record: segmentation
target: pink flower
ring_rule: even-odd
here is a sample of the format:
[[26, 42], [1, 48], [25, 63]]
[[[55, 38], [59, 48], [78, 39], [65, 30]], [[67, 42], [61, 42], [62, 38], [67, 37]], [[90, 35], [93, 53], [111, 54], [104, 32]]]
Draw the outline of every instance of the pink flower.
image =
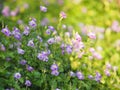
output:
[[44, 6], [40, 6], [40, 10], [43, 12], [47, 12], [47, 8]]
[[93, 58], [94, 57], [99, 60], [103, 59], [102, 58], [101, 54], [100, 54], [96, 52], [94, 52], [93, 54]]
[[93, 48], [89, 48], [89, 51], [92, 53], [96, 52], [95, 51], [95, 49]]
[[75, 34], [75, 38], [78, 42], [82, 41], [82, 40], [81, 36], [77, 33]]
[[92, 32], [90, 32], [87, 34], [90, 39], [96, 39], [96, 34]]
[[8, 6], [5, 6], [2, 11], [2, 14], [6, 17], [8, 17], [10, 13], [10, 10]]
[[67, 17], [66, 13], [62, 11], [61, 13], [60, 11], [60, 17], [65, 18]]

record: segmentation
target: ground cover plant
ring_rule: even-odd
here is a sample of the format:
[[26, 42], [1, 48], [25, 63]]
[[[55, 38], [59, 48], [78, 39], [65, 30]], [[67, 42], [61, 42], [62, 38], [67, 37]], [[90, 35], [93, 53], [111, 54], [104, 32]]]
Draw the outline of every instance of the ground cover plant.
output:
[[85, 0], [72, 0], [70, 3], [70, 0], [23, 0], [25, 1], [17, 0], [6, 0], [4, 1], [0, 1], [0, 8], [1, 12], [0, 19], [0, 72], [0, 90], [120, 90], [120, 72], [119, 68], [120, 54], [120, 40], [119, 5], [119, 0], [98, 0], [93, 1]]

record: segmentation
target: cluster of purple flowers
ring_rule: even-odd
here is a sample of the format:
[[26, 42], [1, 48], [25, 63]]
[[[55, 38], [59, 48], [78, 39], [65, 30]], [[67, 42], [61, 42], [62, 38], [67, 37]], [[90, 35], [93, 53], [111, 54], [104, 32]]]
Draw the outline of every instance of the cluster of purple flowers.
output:
[[75, 73], [72, 71], [70, 71], [70, 75], [71, 77], [75, 77], [76, 76], [79, 80], [83, 80], [84, 78], [84, 74], [83, 76], [82, 72], [79, 71]]
[[27, 61], [23, 59], [20, 61], [20, 64], [24, 66], [25, 64], [26, 66], [27, 71], [31, 72], [35, 69], [31, 66], [29, 65], [27, 65]]
[[6, 6], [5, 6], [2, 11], [2, 15], [6, 17], [11, 16], [16, 16], [18, 14], [19, 10], [19, 8], [17, 6], [15, 10], [10, 10], [10, 7]]
[[69, 54], [71, 54], [73, 50], [73, 47], [71, 45], [67, 45], [63, 43], [62, 43], [60, 47], [61, 47], [62, 51], [62, 55], [63, 54], [66, 52]]
[[28, 34], [29, 36], [30, 30], [30, 29], [27, 25], [25, 28], [24, 26], [24, 30], [23, 34], [27, 36]]
[[53, 26], [48, 26], [48, 29], [46, 30], [46, 34], [50, 35], [51, 34], [51, 30], [52, 32], [56, 30], [55, 29]]
[[[81, 37], [78, 33], [75, 33], [74, 38], [73, 37], [70, 44], [66, 44], [62, 43], [61, 45], [62, 53], [63, 55], [66, 51], [66, 53], [71, 54], [73, 52], [77, 53], [78, 57], [81, 58], [85, 52], [83, 51], [82, 53], [82, 49], [85, 47]], [[52, 37], [48, 39], [44, 46], [48, 49], [48, 45], [51, 45], [57, 42], [59, 42], [61, 41], [61, 37], [56, 35], [57, 32], [53, 26], [48, 26], [47, 31], [46, 29], [46, 34], [50, 35], [52, 31], [55, 36], [56, 37]], [[22, 39], [22, 34], [21, 34], [19, 29], [15, 27], [14, 28], [14, 29], [11, 33], [10, 30], [6, 27], [4, 28], [3, 28], [1, 32], [5, 34], [6, 36], [10, 36], [13, 35], [15, 39], [20, 40]], [[32, 18], [29, 22], [29, 26], [24, 27], [24, 31], [23, 34], [27, 36], [29, 35], [31, 28], [35, 28], [37, 27], [37, 23], [35, 18]], [[49, 60], [50, 50], [46, 50], [48, 51], [42, 51], [39, 53], [38, 53], [37, 57], [39, 60], [47, 62]], [[59, 75], [58, 66], [57, 64], [52, 64], [50, 68], [51, 70], [51, 74], [55, 76], [57, 76]], [[79, 71], [75, 73], [71, 71], [70, 74], [71, 77], [75, 77], [75, 76], [80, 80], [84, 80], [84, 78], [85, 78], [83, 73]], [[90, 48], [90, 51], [92, 55], [90, 58], [93, 57], [100, 60], [102, 59], [102, 57], [94, 48]], [[31, 72], [35, 69], [32, 66], [28, 65], [26, 60], [22, 59], [20, 62], [20, 64], [26, 66], [27, 71]], [[94, 78], [92, 75], [88, 75], [89, 80], [90, 79], [93, 79], [98, 82], [100, 82], [100, 81], [102, 77], [100, 73], [96, 72], [96, 74]], [[90, 39], [96, 39], [96, 33], [90, 32], [88, 33], [87, 34]], [[19, 54], [23, 55], [25, 52], [21, 47], [20, 49], [20, 45], [17, 45], [17, 50], [18, 54]], [[27, 46], [31, 47], [35, 47], [35, 45], [33, 39], [32, 39], [28, 41]], [[107, 76], [110, 76], [110, 70], [109, 70], [111, 67], [109, 64], [106, 69], [104, 71]], [[21, 74], [18, 72], [14, 74], [14, 78], [18, 80], [21, 78]], [[47, 8], [44, 6], [40, 6], [40, 10], [43, 12], [47, 12]], [[114, 22], [112, 28], [116, 31], [118, 27], [118, 23]], [[33, 85], [32, 84], [30, 80], [26, 80], [25, 83], [25, 85], [29, 87], [29, 86]], [[4, 45], [2, 44], [0, 44], [0, 49], [1, 51], [5, 51], [6, 50]], [[65, 18], [67, 17], [65, 13], [63, 12], [61, 12], [60, 15], [61, 18]], [[72, 36], [70, 32], [66, 32], [65, 34], [69, 39]], [[41, 43], [43, 40], [38, 34], [37, 38]], [[8, 15], [9, 14], [3, 11], [3, 15], [4, 13], [7, 17]], [[9, 8], [7, 7], [5, 8], [7, 12], [9, 11]], [[56, 90], [61, 90], [57, 88], [56, 88]], [[14, 12], [12, 15], [14, 16]]]
[[40, 54], [39, 52], [37, 57], [39, 60], [46, 61], [47, 63], [48, 59], [48, 56], [50, 53], [49, 49], [48, 51], [42, 51]]
[[[20, 6], [16, 6], [12, 11], [10, 7], [5, 5], [2, 10], [2, 12], [1, 12], [4, 17], [6, 17], [13, 16], [11, 17], [16, 16], [20, 13]], [[26, 3], [21, 6], [23, 9], [28, 9], [29, 5], [30, 4]]]
[[[83, 73], [79, 71], [75, 73], [72, 71], [70, 71], [70, 75], [71, 77], [75, 77], [75, 76], [80, 80], [84, 80], [85, 77], [84, 77]], [[96, 74], [94, 78], [93, 75], [88, 75], [88, 78], [94, 80], [98, 82], [100, 82], [100, 81], [102, 77], [100, 73], [96, 72]]]
[[97, 82], [101, 82], [100, 81], [102, 77], [100, 73], [98, 72], [96, 72], [95, 79]]
[[[18, 72], [14, 74], [14, 78], [18, 80], [19, 79], [21, 78], [21, 74]], [[26, 80], [25, 83], [26, 86], [31, 86], [32, 84], [30, 80]]]
[[73, 53], [72, 52], [72, 46], [68, 45], [66, 47], [66, 52], [69, 54]]
[[22, 37], [19, 29], [15, 27], [14, 28], [13, 32], [12, 30], [12, 35], [14, 35], [14, 38], [18, 40], [21, 40], [21, 36]]
[[58, 76], [59, 74], [58, 69], [58, 65], [56, 64], [52, 64], [50, 68], [52, 70], [51, 73], [53, 75]]
[[80, 71], [76, 73], [76, 75], [79, 80], [83, 80], [84, 78], [84, 74], [83, 76], [82, 71], [81, 73]]
[[81, 36], [77, 33], [75, 35], [75, 39], [72, 40], [72, 44], [74, 52], [78, 52], [82, 49], [84, 48], [84, 42], [83, 44]]

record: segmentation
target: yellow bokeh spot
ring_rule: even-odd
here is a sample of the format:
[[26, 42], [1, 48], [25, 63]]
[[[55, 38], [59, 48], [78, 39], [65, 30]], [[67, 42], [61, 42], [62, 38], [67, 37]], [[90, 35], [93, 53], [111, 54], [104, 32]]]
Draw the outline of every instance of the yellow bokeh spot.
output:
[[74, 69], [74, 70], [78, 68], [80, 64], [80, 62], [76, 61], [72, 61], [71, 64], [72, 69]]

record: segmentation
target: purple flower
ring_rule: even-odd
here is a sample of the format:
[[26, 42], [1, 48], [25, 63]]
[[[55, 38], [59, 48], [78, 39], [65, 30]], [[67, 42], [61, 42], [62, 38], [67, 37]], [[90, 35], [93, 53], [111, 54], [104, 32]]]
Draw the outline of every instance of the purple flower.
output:
[[81, 72], [77, 72], [76, 75], [78, 79], [83, 80], [84, 78], [83, 74]]
[[18, 28], [14, 27], [14, 30], [12, 31], [12, 35], [14, 35], [14, 38], [18, 39], [16, 40], [21, 40], [21, 36], [20, 31]]
[[58, 70], [58, 65], [56, 64], [52, 64], [51, 67], [52, 72], [54, 70]]
[[31, 86], [33, 84], [29, 81], [31, 80], [26, 80], [25, 83], [26, 86]]
[[62, 53], [63, 56], [65, 54], [65, 50], [63, 48]]
[[42, 22], [41, 20], [41, 25], [44, 26], [46, 26], [49, 22], [50, 21], [46, 18], [43, 18]]
[[12, 58], [8, 57], [7, 56], [6, 61], [10, 61], [11, 59]]
[[6, 17], [8, 17], [10, 14], [10, 8], [7, 6], [5, 6], [2, 11], [2, 14]]
[[93, 79], [93, 76], [92, 75], [88, 75], [89, 80], [90, 79]]
[[47, 54], [50, 55], [51, 51], [49, 50], [47, 50]]
[[30, 8], [29, 7], [29, 4], [27, 3], [26, 3], [22, 6], [26, 9]]
[[117, 21], [113, 21], [111, 28], [113, 31], [118, 32], [119, 32], [119, 22]]
[[96, 72], [95, 81], [100, 82], [100, 81], [102, 77], [100, 73]]
[[22, 54], [22, 56], [25, 52], [23, 49], [17, 48], [18, 54]]
[[94, 57], [99, 60], [103, 59], [102, 58], [101, 54], [100, 54], [96, 52], [94, 52], [93, 54], [93, 58]]
[[37, 39], [41, 42], [44, 40], [39, 36], [37, 36]]
[[52, 45], [51, 44], [55, 43], [55, 39], [54, 38], [50, 38], [49, 40], [48, 38], [48, 42], [47, 40], [48, 44]]
[[16, 8], [16, 9], [10, 12], [11, 17], [12, 16], [16, 16], [18, 14], [19, 10], [19, 8]]
[[14, 90], [14, 88], [9, 89], [12, 90]]
[[25, 60], [21, 60], [20, 63], [22, 65], [26, 65], [27, 61]]
[[33, 27], [34, 28], [37, 26], [36, 21], [35, 19], [31, 19], [33, 20], [29, 21], [29, 26]]
[[4, 90], [11, 90], [7, 88], [7, 89]]
[[40, 53], [39, 52], [37, 57], [39, 60], [46, 61], [47, 63], [48, 59], [48, 52], [44, 52], [44, 51]]
[[72, 53], [72, 46], [68, 45], [67, 47], [66, 45], [66, 51], [68, 54]]
[[72, 71], [70, 71], [70, 75], [71, 77], [75, 77], [76, 76], [74, 72]]
[[109, 63], [107, 63], [106, 66], [107, 69], [111, 69], [112, 67], [113, 66]]
[[0, 31], [3, 33], [7, 36], [10, 36], [11, 34], [10, 30], [6, 27], [7, 28], [4, 28]]
[[62, 40], [60, 36], [55, 36], [55, 42], [58, 43]]
[[82, 40], [81, 36], [77, 33], [76, 32], [75, 37], [76, 41], [81, 42]]
[[46, 32], [46, 34], [50, 35], [51, 33], [50, 29], [47, 29]]
[[23, 24], [23, 21], [22, 20], [18, 20], [17, 23], [19, 24]]
[[110, 76], [110, 73], [108, 69], [104, 70], [104, 71], [106, 75], [106, 76]]
[[63, 42], [61, 45], [61, 49], [65, 49], [66, 46]]
[[27, 25], [24, 29], [24, 30], [23, 34], [27, 36], [30, 32], [30, 29]]
[[28, 71], [32, 72], [34, 70], [33, 67], [32, 67], [28, 65], [27, 68]]
[[93, 52], [94, 54], [95, 50], [94, 48], [90, 48], [89, 50], [92, 54]]
[[66, 13], [62, 11], [60, 13], [60, 17], [65, 18], [67, 17]]
[[54, 31], [56, 29], [52, 26], [48, 26], [48, 29], [52, 31]]
[[56, 70], [54, 70], [50, 73], [53, 75], [58, 76], [59, 74], [60, 73]]
[[16, 40], [21, 40], [21, 36], [22, 37], [20, 33], [18, 32], [17, 31], [14, 35], [14, 38], [18, 39]]
[[79, 40], [72, 40], [73, 51], [76, 52], [78, 52], [85, 47], [83, 42], [81, 40], [79, 43]]
[[34, 47], [34, 44], [33, 40], [29, 40], [28, 44], [27, 45], [27, 46]]
[[89, 32], [88, 35], [89, 38], [92, 39], [96, 39], [96, 37], [95, 33], [91, 32]]
[[62, 90], [58, 88], [57, 88], [54, 90]]
[[47, 8], [44, 6], [40, 6], [40, 10], [43, 12], [47, 12]]
[[20, 79], [21, 78], [21, 74], [18, 72], [19, 73], [15, 73], [14, 76], [15, 79]]
[[14, 27], [14, 31], [13, 29], [12, 34], [14, 35], [19, 32], [21, 31], [16, 27]]
[[0, 46], [0, 50], [3, 51], [7, 50], [6, 49], [4, 45], [2, 43]]

